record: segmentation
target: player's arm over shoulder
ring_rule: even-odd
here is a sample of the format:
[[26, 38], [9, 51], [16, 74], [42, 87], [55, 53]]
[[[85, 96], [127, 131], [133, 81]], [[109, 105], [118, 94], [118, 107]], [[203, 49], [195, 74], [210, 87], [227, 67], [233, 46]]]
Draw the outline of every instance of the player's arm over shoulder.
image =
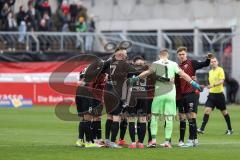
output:
[[145, 71], [144, 71], [140, 74], [138, 75], [140, 79], [143, 79], [152, 74], [155, 72], [152, 67], [150, 67]]
[[207, 60], [203, 61], [191, 60], [194, 68], [196, 70], [201, 69], [201, 68], [209, 66], [210, 62], [210, 59], [205, 59]]

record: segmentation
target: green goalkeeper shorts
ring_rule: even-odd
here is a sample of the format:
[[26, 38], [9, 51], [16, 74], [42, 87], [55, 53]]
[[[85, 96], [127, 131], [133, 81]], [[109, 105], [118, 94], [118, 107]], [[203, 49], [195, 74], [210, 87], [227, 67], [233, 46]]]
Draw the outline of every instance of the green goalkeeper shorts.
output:
[[175, 117], [176, 113], [176, 98], [175, 96], [165, 95], [160, 95], [162, 96], [158, 96], [154, 97], [151, 108], [151, 110], [153, 114], [168, 115], [174, 115]]

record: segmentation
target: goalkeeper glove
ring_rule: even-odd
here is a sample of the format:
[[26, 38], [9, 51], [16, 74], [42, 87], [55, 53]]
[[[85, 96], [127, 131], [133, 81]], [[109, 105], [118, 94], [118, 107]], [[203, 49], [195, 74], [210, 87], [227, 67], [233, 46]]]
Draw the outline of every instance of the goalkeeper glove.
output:
[[191, 79], [190, 83], [192, 87], [200, 91], [201, 93], [203, 91], [202, 87], [196, 82], [192, 80]]
[[137, 82], [137, 80], [138, 82], [140, 78], [137, 76], [132, 76], [134, 77], [130, 78], [129, 82], [132, 87], [133, 85], [133, 84]]

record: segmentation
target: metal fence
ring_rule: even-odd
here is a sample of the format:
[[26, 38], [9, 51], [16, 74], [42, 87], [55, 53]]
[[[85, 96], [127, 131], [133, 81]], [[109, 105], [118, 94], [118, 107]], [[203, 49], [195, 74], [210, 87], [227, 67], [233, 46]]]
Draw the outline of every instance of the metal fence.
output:
[[37, 52], [37, 53], [46, 51], [63, 52], [77, 51], [81, 52], [90, 51], [100, 51], [104, 52], [104, 45], [111, 41], [120, 42], [124, 40], [128, 40], [132, 42], [133, 46], [130, 50], [135, 54], [139, 54], [144, 55], [149, 61], [153, 61], [157, 59], [157, 54], [163, 47], [169, 50], [171, 54], [171, 59], [176, 60], [176, 49], [180, 46], [186, 46], [188, 49], [190, 57], [195, 58], [203, 57], [208, 51], [214, 52], [219, 59], [221, 64], [225, 67], [226, 72], [231, 73], [231, 57], [232, 38], [235, 36], [231, 33], [205, 33], [201, 32], [197, 33], [182, 33], [160, 32], [162, 33], [154, 32], [149, 33], [145, 32], [139, 32], [135, 33], [127, 32], [115, 32], [87, 33], [65, 32], [28, 32], [24, 33], [14, 32], [0, 32], [0, 52], [11, 52], [24, 51]]

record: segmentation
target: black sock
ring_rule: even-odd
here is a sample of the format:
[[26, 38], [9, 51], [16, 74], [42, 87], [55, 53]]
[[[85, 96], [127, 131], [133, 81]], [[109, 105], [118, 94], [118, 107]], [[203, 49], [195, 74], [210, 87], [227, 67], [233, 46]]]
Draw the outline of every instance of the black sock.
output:
[[93, 140], [98, 139], [96, 137], [96, 133], [97, 129], [96, 126], [96, 122], [94, 121], [93, 120], [91, 126], [92, 134], [92, 138]]
[[149, 120], [148, 123], [148, 142], [152, 141], [151, 130], [150, 123], [151, 125], [151, 120]]
[[93, 133], [92, 131], [93, 135], [93, 139], [101, 139], [101, 121], [93, 121], [92, 124], [93, 131], [92, 129]]
[[129, 131], [130, 137], [132, 142], [135, 142], [135, 122], [129, 122]]
[[78, 138], [80, 139], [84, 139], [84, 133], [85, 121], [80, 121], [79, 124], [78, 130], [79, 134]]
[[109, 139], [108, 140], [110, 139], [110, 135], [112, 123], [113, 121], [109, 119], [107, 119], [105, 126], [105, 139]]
[[205, 129], [205, 127], [209, 119], [209, 114], [204, 114], [202, 124], [200, 130], [204, 131]]
[[111, 131], [111, 142], [115, 142], [116, 140], [117, 135], [119, 130], [119, 122], [114, 121], [112, 122]]
[[184, 141], [185, 134], [186, 126], [186, 120], [181, 120], [180, 123], [180, 137], [179, 141], [185, 142]]
[[96, 138], [98, 139], [102, 139], [101, 126], [101, 121], [97, 121], [95, 122], [96, 124]]
[[86, 121], [85, 124], [85, 131], [86, 141], [88, 142], [92, 142], [92, 132], [91, 125], [91, 121]]
[[193, 124], [193, 140], [196, 139], [197, 139], [197, 127], [196, 118], [192, 118]]
[[140, 143], [143, 143], [145, 137], [146, 131], [146, 123], [138, 123], [137, 126], [137, 130], [138, 138]]
[[126, 119], [125, 119], [121, 121], [120, 126], [120, 139], [123, 140], [127, 129], [127, 124], [128, 124]]
[[225, 114], [227, 115], [224, 115], [225, 120], [227, 124], [228, 130], [232, 130], [230, 118], [229, 114]]
[[189, 121], [189, 140], [193, 140], [194, 138], [194, 134], [193, 136], [194, 132], [194, 125], [192, 119], [187, 120]]

